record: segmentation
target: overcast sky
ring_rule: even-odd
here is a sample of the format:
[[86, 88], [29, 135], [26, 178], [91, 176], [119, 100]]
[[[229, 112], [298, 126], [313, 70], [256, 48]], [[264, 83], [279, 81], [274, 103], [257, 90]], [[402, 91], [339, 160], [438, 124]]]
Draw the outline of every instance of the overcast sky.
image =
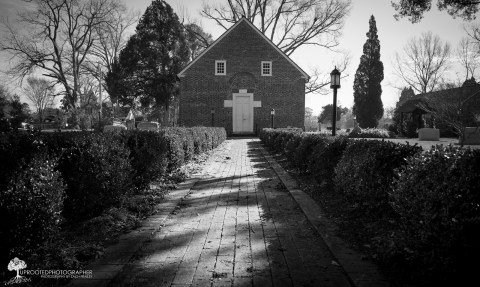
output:
[[[352, 8], [350, 14], [346, 19], [345, 25], [338, 49], [348, 51], [351, 56], [351, 62], [348, 71], [349, 77], [341, 82], [341, 88], [338, 92], [338, 100], [341, 105], [349, 107], [353, 106], [353, 78], [359, 63], [369, 26], [368, 22], [371, 14], [375, 16], [381, 48], [381, 60], [384, 65], [385, 78], [382, 84], [382, 101], [386, 107], [394, 106], [398, 98], [399, 92], [393, 86], [402, 86], [402, 82], [393, 75], [392, 63], [396, 52], [401, 52], [402, 48], [412, 36], [419, 36], [423, 32], [431, 31], [439, 36], [442, 40], [447, 41], [455, 48], [462, 37], [466, 36], [462, 25], [469, 23], [458, 19], [454, 19], [445, 12], [438, 12], [434, 3], [431, 11], [425, 14], [420, 23], [412, 24], [406, 19], [396, 21], [393, 17], [395, 10], [391, 7], [390, 0], [352, 0]], [[297, 49], [291, 58], [308, 73], [315, 67], [327, 72], [333, 70], [334, 61], [332, 53], [323, 48], [310, 46]], [[213, 35], [214, 40], [225, 31], [213, 22], [203, 18], [198, 14], [203, 0], [166, 0], [178, 14], [181, 7], [188, 11], [190, 17], [200, 20], [205, 31]], [[332, 102], [332, 94], [326, 95], [306, 95], [306, 106], [312, 108], [317, 114], [321, 111], [321, 107]], [[25, 4], [20, 0], [0, 0], [0, 17], [11, 17]], [[128, 7], [144, 12], [152, 0], [126, 0]], [[453, 81], [456, 77], [464, 78], [462, 72], [454, 67], [449, 74]], [[4, 70], [9, 64], [5, 56], [0, 56], [0, 69]], [[5, 79], [2, 74], [0, 78]]]

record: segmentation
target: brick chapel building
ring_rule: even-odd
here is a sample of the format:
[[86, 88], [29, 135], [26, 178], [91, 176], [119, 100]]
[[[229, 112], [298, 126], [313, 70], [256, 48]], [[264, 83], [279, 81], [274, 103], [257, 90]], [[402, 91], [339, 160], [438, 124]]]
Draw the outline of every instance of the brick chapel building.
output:
[[274, 128], [293, 127], [304, 128], [305, 98], [305, 84], [310, 77], [246, 18], [242, 18], [231, 27], [178, 74], [180, 81], [179, 124], [185, 126], [213, 126], [225, 127], [228, 134], [253, 134], [266, 127], [271, 127], [271, 110], [275, 109]]

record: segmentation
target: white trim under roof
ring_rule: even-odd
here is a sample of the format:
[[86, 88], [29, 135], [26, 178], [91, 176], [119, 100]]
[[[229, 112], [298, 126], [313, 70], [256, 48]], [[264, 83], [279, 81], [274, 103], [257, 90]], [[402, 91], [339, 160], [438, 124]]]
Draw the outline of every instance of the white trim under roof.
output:
[[249, 21], [244, 17], [238, 21], [225, 32], [199, 55], [192, 61], [180, 72], [176, 75], [180, 78], [185, 76], [185, 72], [199, 59], [218, 43], [237, 26], [244, 21], [249, 25], [264, 39], [276, 50], [289, 62], [295, 67], [296, 67], [306, 80], [307, 82], [310, 77], [294, 62], [282, 51], [269, 39], [256, 27]]

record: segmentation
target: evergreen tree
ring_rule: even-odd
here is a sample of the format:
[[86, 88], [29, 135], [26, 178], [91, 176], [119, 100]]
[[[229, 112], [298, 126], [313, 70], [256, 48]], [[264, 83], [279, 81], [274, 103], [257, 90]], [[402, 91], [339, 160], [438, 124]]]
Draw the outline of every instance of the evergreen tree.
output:
[[397, 102], [396, 107], [397, 108], [408, 100], [413, 98], [415, 95], [414, 91], [413, 91], [412, 87], [405, 87], [402, 91], [400, 95], [399, 101]]
[[112, 72], [107, 75], [106, 80], [109, 90], [114, 91], [120, 102], [124, 104], [132, 104], [138, 101], [143, 108], [164, 108], [167, 112], [171, 102], [178, 94], [178, 87], [176, 81], [176, 75], [189, 60], [189, 51], [185, 37], [185, 31], [177, 16], [169, 5], [164, 0], [154, 0], [143, 15], [136, 28], [136, 33], [130, 38], [125, 47], [121, 52], [118, 61], [113, 65]]
[[[400, 107], [407, 101], [411, 99], [415, 96], [415, 93], [412, 87], [404, 87], [396, 104], [394, 111], [392, 121], [393, 119], [392, 131], [393, 131], [398, 134], [403, 130], [403, 131], [407, 130], [407, 126], [412, 126], [409, 122], [413, 121], [410, 119], [411, 115], [409, 114], [404, 115], [403, 122], [404, 127], [402, 129], [401, 124], [401, 115], [398, 111], [399, 107]], [[407, 134], [411, 135], [411, 132]]]
[[[332, 104], [328, 104], [322, 107], [322, 111], [318, 117], [318, 122], [320, 123], [324, 123], [331, 122], [333, 115], [333, 106]], [[336, 109], [337, 109], [336, 116], [336, 121], [340, 121], [342, 114], [344, 114], [348, 112], [348, 108], [342, 108], [341, 106], [337, 106]]]
[[353, 111], [358, 123], [361, 128], [375, 128], [377, 125], [379, 120], [383, 115], [383, 104], [381, 100], [381, 95], [382, 91], [381, 86], [381, 81], [384, 79], [383, 64], [380, 60], [380, 44], [377, 33], [376, 23], [373, 15], [372, 15], [369, 22], [369, 32], [366, 34], [368, 38], [363, 47], [363, 55], [361, 56], [360, 63], [355, 75], [354, 84], [354, 102]]

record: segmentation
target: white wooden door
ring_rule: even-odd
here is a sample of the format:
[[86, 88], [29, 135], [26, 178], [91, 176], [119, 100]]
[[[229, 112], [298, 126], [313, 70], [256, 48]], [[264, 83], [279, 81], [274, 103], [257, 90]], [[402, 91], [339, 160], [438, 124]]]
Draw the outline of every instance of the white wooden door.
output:
[[234, 95], [233, 116], [233, 133], [253, 133], [253, 94], [240, 95], [238, 94]]

